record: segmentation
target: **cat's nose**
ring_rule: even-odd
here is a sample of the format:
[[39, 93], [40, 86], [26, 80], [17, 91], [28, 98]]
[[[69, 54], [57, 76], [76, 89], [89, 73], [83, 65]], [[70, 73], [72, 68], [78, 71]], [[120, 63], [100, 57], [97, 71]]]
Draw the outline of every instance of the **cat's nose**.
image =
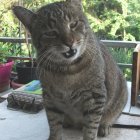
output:
[[72, 48], [73, 44], [73, 42], [65, 42], [65, 45], [71, 48]]
[[72, 48], [72, 47], [74, 43], [74, 38], [72, 37], [69, 38], [64, 41], [64, 43], [65, 45], [71, 48]]

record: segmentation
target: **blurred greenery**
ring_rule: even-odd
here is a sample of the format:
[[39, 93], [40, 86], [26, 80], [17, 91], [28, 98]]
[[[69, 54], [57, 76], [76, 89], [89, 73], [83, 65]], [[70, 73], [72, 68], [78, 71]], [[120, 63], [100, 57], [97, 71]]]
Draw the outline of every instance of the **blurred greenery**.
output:
[[[82, 0], [83, 4], [83, 8], [86, 15], [89, 21], [91, 28], [95, 33], [98, 37], [99, 39], [114, 40], [135, 41], [136, 41], [140, 40], [140, 4], [140, 0], [86, 0]], [[34, 11], [38, 8], [44, 5], [55, 1], [60, 1], [58, 0], [1, 0], [0, 9], [0, 36], [3, 37], [23, 37], [25, 36], [25, 32], [24, 28], [14, 16], [11, 10], [12, 5], [21, 5]], [[117, 62], [126, 63], [131, 63], [133, 49], [127, 49], [129, 48], [123, 49], [118, 49], [111, 48], [111, 52], [116, 60]], [[15, 44], [5, 43], [7, 44], [0, 43], [1, 47], [2, 46], [4, 45], [3, 49], [5, 48], [7, 51], [8, 55], [24, 56], [29, 54], [28, 50], [25, 44], [21, 47], [21, 44]], [[132, 70], [125, 69], [127, 70], [123, 70], [125, 75], [129, 80], [131, 76], [130, 71]]]
[[[128, 48], [130, 49], [126, 48], [110, 48], [109, 46], [109, 50], [113, 56], [115, 60], [119, 63], [131, 64], [132, 62], [133, 48]], [[130, 68], [128, 68], [120, 67], [124, 74], [124, 75], [128, 81], [131, 81], [131, 76], [132, 72]]]

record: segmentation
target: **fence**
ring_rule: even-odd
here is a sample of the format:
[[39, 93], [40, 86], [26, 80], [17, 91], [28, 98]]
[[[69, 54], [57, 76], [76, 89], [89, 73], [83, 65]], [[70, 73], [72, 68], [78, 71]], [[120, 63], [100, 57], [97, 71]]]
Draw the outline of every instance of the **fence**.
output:
[[[140, 40], [139, 42], [137, 41], [138, 42], [126, 41], [120, 41], [106, 40], [101, 40], [106, 46], [114, 48], [134, 48], [135, 50], [136, 45], [139, 44], [140, 44]], [[23, 38], [18, 38], [4, 37], [0, 37], [0, 42], [7, 43], [26, 43], [26, 40]], [[118, 63], [119, 66], [123, 68], [132, 68], [132, 64]], [[31, 58], [27, 58], [19, 57], [17, 58], [20, 59], [25, 59], [29, 60]], [[18, 59], [16, 58], [18, 57], [13, 56], [10, 58], [16, 59]], [[31, 43], [31, 39], [29, 37], [28, 41], [29, 39], [29, 43]]]

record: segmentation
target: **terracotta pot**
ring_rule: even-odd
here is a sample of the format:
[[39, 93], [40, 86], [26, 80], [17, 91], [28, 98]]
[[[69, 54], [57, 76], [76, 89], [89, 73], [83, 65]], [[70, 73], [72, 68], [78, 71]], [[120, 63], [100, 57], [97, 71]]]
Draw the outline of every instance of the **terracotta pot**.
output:
[[0, 92], [2, 92], [6, 90], [10, 87], [10, 76], [12, 67], [14, 63], [13, 61], [9, 62], [6, 62], [8, 63], [2, 64], [0, 66]]
[[19, 83], [18, 79], [13, 79], [11, 82], [11, 86], [14, 90], [15, 89], [22, 87], [24, 84]]

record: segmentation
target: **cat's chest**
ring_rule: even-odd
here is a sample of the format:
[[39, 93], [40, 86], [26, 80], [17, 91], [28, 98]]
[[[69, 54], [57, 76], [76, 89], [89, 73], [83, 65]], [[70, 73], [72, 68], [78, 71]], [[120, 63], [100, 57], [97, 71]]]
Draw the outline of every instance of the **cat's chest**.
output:
[[47, 77], [45, 78], [45, 82], [43, 81], [44, 86], [43, 86], [49, 95], [50, 94], [54, 96], [54, 98], [57, 98], [61, 100], [65, 100], [66, 102], [66, 100], [72, 103], [72, 104], [76, 104], [73, 102], [80, 102], [81, 98], [81, 94], [85, 89], [84, 85], [85, 85], [83, 80], [79, 79], [79, 75], [69, 75], [71, 76], [63, 75], [55, 75], [48, 73]]
[[82, 75], [81, 78], [79, 74], [72, 75], [56, 74], [51, 73], [47, 73], [45, 77], [44, 78], [44, 82], [45, 80], [47, 85], [48, 83], [48, 87], [52, 87], [56, 89], [60, 89], [65, 91], [69, 91], [73, 89], [74, 88], [75, 88], [81, 84], [83, 83], [81, 83]]

